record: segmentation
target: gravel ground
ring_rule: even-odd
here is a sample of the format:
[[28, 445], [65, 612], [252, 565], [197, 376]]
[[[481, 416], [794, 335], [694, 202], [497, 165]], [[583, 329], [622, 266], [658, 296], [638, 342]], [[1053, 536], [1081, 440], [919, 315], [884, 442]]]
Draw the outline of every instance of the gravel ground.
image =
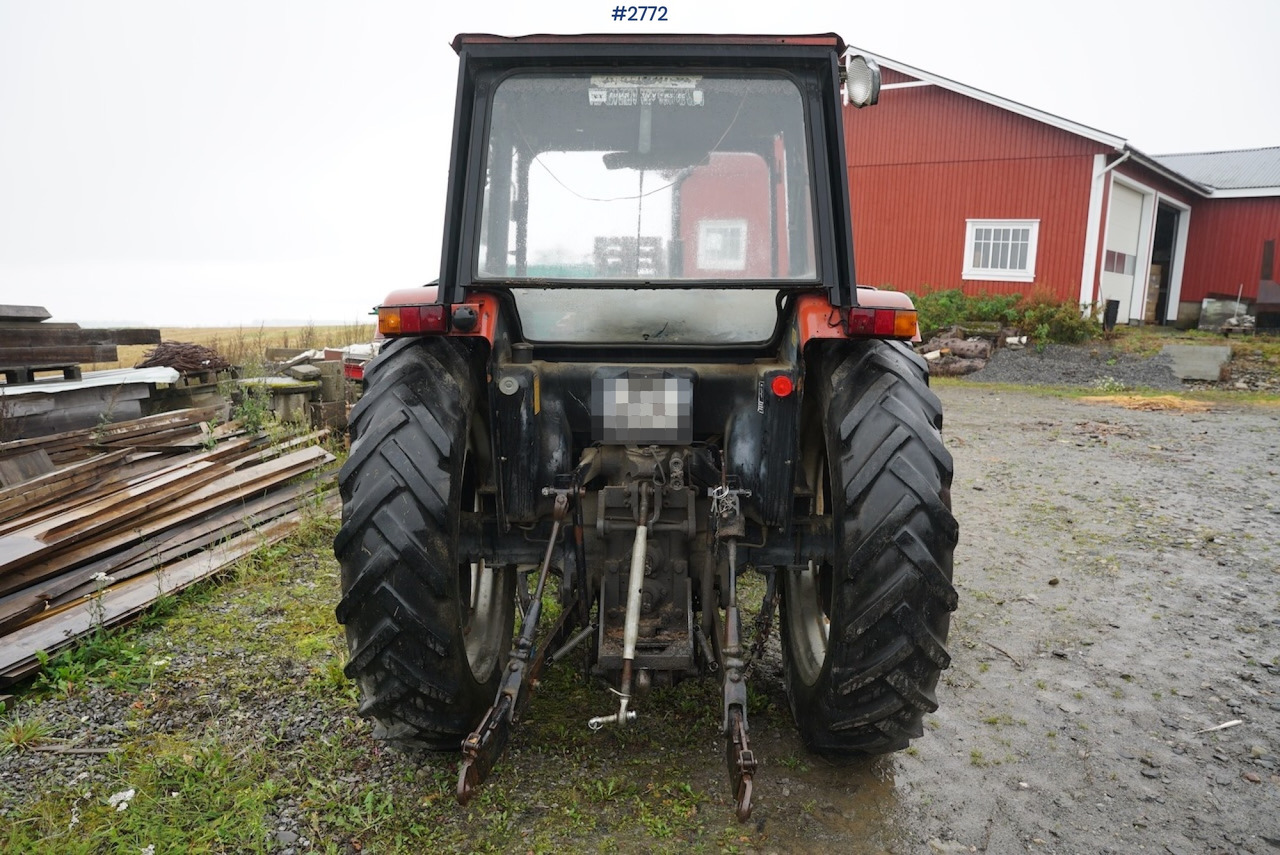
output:
[[971, 381], [1029, 385], [1086, 387], [1118, 391], [1120, 386], [1127, 389], [1183, 390], [1185, 385], [1172, 374], [1171, 361], [1166, 357], [1144, 358], [1116, 351], [1106, 346], [1073, 346], [1049, 344], [1042, 351], [1035, 348], [1010, 349], [1006, 347], [998, 350], [983, 369], [964, 378]]

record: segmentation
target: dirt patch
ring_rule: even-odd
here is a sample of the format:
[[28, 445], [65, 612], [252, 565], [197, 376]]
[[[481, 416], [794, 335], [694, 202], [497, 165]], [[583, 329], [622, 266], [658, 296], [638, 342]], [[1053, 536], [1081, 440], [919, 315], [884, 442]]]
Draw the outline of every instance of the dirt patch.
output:
[[1170, 395], [1149, 397], [1118, 395], [1090, 396], [1080, 399], [1087, 403], [1118, 406], [1126, 409], [1152, 411], [1206, 412], [1213, 408], [1211, 404]]

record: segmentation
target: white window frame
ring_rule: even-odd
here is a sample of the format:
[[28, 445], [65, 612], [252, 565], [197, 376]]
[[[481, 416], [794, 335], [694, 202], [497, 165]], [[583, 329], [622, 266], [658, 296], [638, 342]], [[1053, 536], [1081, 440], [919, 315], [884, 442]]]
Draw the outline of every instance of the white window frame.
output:
[[[966, 219], [966, 226], [962, 278], [966, 280], [989, 281], [1033, 282], [1035, 278], [1039, 223], [1039, 219], [1008, 220], [986, 219]], [[1025, 267], [1020, 270], [975, 267], [972, 263], [976, 231], [980, 228], [1007, 228], [1028, 229], [1027, 259]]]
[[[747, 235], [747, 219], [719, 219], [717, 220], [703, 220], [699, 222], [697, 261], [697, 269], [707, 271], [741, 271], [746, 269]], [[709, 247], [708, 235], [713, 230], [734, 231], [738, 233], [738, 252], [731, 256], [722, 255], [720, 250], [713, 252]]]

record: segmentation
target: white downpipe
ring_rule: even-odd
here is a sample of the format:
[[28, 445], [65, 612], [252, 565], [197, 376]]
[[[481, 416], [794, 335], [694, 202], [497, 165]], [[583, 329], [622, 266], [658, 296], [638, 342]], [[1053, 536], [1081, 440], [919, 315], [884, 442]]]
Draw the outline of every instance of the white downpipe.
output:
[[1132, 154], [1132, 150], [1127, 150], [1122, 156], [1103, 169], [1098, 175], [1099, 178], [1103, 176], [1123, 163], [1130, 158]]

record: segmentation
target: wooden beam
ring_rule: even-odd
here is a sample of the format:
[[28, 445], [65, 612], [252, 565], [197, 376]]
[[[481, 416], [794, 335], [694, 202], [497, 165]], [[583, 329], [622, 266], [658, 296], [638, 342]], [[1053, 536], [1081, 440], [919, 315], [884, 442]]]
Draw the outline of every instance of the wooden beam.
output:
[[38, 323], [52, 317], [46, 308], [39, 306], [15, 305], [0, 305], [0, 320], [7, 321], [14, 321], [26, 323]]
[[43, 324], [26, 324], [19, 328], [0, 328], [0, 348], [35, 347], [61, 347], [99, 345], [155, 345], [161, 342], [160, 329], [69, 329], [49, 328]]
[[57, 363], [75, 363], [118, 362], [118, 353], [115, 345], [83, 345], [81, 346], [53, 347], [32, 346], [28, 347], [0, 347], [0, 367], [38, 365]]

